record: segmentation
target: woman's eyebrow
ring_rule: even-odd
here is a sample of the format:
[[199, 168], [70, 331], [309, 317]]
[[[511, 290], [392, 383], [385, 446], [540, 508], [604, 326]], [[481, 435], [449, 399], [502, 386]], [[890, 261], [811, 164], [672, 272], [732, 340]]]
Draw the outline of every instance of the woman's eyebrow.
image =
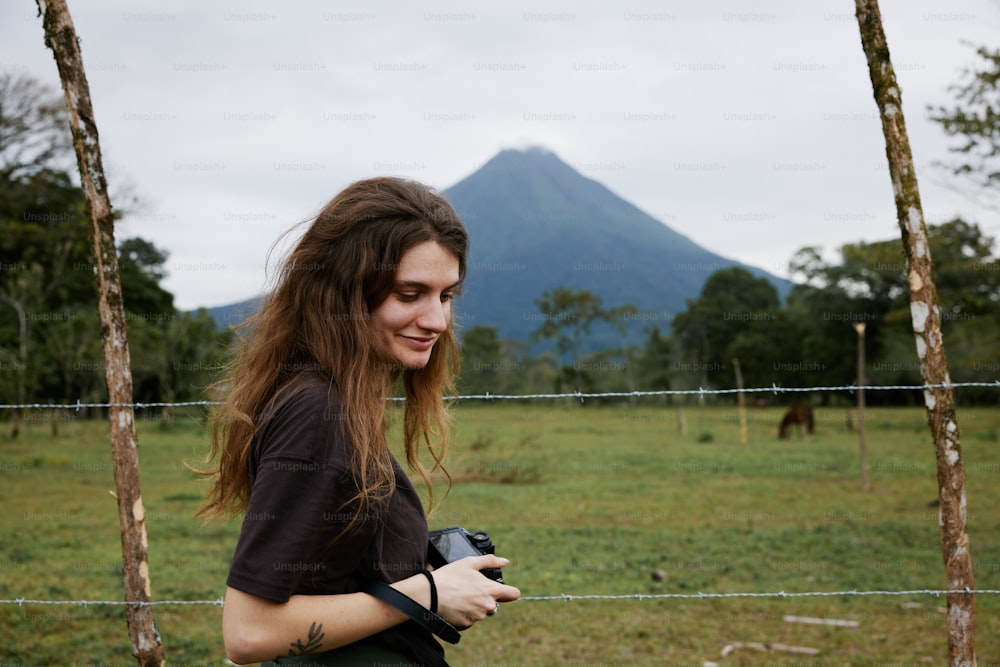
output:
[[[400, 280], [395, 283], [397, 288], [411, 288], [430, 289], [431, 286], [421, 281], [415, 280]], [[457, 289], [461, 284], [461, 280], [444, 288], [444, 290], [450, 290]]]

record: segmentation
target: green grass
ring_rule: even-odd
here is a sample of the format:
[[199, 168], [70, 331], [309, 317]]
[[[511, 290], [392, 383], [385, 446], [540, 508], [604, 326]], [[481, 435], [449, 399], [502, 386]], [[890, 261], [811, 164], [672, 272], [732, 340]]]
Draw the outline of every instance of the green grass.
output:
[[[431, 520], [432, 526], [460, 525], [489, 531], [502, 554], [513, 560], [504, 576], [527, 596], [940, 589], [945, 584], [937, 522], [934, 450], [921, 409], [869, 409], [867, 429], [872, 491], [860, 490], [857, 436], [844, 430], [842, 409], [819, 410], [817, 435], [810, 439], [776, 440], [777, 408], [750, 411], [750, 445], [740, 447], [734, 409], [686, 407], [689, 433], [679, 434], [676, 410], [666, 407], [505, 405], [464, 404], [456, 408], [456, 442], [449, 461], [456, 485]], [[499, 614], [469, 630], [448, 655], [453, 665], [703, 665], [810, 665], [945, 664], [947, 655], [944, 599], [929, 595], [766, 598], [525, 601], [504, 606]], [[31, 423], [18, 442], [0, 441], [0, 599], [121, 600], [120, 548], [107, 427], [104, 423], [64, 422], [54, 437], [47, 424]], [[214, 600], [221, 597], [239, 521], [203, 525], [192, 517], [206, 488], [183, 464], [202, 459], [207, 439], [198, 421], [178, 418], [166, 429], [154, 421], [138, 424], [154, 600]], [[121, 665], [134, 663], [121, 607], [45, 605], [0, 605], [0, 665], [78, 664]], [[997, 447], [1000, 412], [978, 408], [958, 414], [968, 479], [969, 528], [978, 589], [1000, 589], [1000, 452]], [[222, 665], [219, 606], [157, 606], [154, 616], [171, 665]], [[977, 652], [980, 666], [1000, 664], [1000, 596], [980, 595], [977, 600]], [[722, 658], [722, 648], [735, 642], [778, 643], [819, 649], [815, 656], [739, 649]], [[861, 627], [843, 628], [785, 622], [786, 615], [856, 620]]]

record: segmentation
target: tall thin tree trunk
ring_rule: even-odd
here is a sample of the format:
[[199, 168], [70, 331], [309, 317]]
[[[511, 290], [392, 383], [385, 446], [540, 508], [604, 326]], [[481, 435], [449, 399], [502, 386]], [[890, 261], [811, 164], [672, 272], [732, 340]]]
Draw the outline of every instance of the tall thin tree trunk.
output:
[[949, 659], [952, 667], [975, 667], [975, 604], [973, 571], [967, 527], [965, 474], [953, 396], [942, 336], [930, 251], [913, 162], [903, 116], [900, 92], [891, 63], [877, 0], [856, 0], [857, 16], [864, 50], [886, 141], [886, 150], [908, 272], [912, 325], [922, 376], [929, 387], [924, 392], [928, 423], [935, 443], [940, 507], [939, 521], [948, 589], [970, 592], [948, 594], [948, 641]]
[[100, 315], [104, 345], [106, 379], [110, 403], [109, 416], [123, 555], [123, 579], [127, 620], [134, 653], [140, 665], [150, 667], [164, 665], [164, 647], [153, 622], [152, 608], [148, 604], [151, 596], [145, 516], [140, 489], [139, 465], [134, 419], [131, 370], [113, 225], [114, 220], [103, 169], [96, 125], [77, 35], [65, 0], [37, 0], [43, 19], [46, 45], [53, 51], [67, 102], [80, 175], [92, 231]]

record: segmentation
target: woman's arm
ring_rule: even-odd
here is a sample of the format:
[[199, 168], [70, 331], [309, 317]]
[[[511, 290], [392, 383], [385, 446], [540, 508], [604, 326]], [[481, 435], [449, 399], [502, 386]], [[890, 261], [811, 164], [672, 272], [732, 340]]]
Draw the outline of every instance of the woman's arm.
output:
[[[254, 663], [285, 656], [326, 651], [354, 642], [403, 622], [408, 619], [392, 607], [365, 593], [317, 596], [296, 595], [284, 603], [274, 602], [227, 587], [223, 617], [223, 635], [227, 658], [238, 664]], [[393, 586], [424, 605], [429, 599], [429, 587], [425, 579], [422, 592], [418, 588], [420, 582], [412, 577]]]
[[[238, 664], [258, 662], [283, 656], [322, 652], [355, 642], [409, 620], [406, 616], [391, 606], [366, 593], [318, 596], [295, 595], [281, 604], [227, 587], [223, 613], [223, 635], [227, 658]], [[456, 624], [466, 626], [481, 620], [493, 610], [497, 602], [515, 600], [521, 594], [516, 588], [497, 583], [483, 576], [479, 569], [505, 566], [508, 560], [490, 555], [459, 560], [434, 571], [439, 598], [439, 615]], [[424, 576], [416, 575], [391, 585], [424, 607], [430, 604], [430, 585]]]

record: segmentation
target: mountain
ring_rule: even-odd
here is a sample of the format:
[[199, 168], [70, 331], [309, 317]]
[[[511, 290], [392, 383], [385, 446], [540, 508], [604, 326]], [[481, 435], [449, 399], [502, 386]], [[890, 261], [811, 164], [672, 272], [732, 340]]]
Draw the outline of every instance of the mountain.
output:
[[[605, 308], [633, 304], [640, 311], [632, 333], [634, 339], [649, 322], [668, 332], [673, 316], [685, 309], [685, 300], [697, 297], [706, 278], [719, 269], [745, 265], [710, 252], [618, 196], [597, 181], [585, 177], [550, 152], [539, 147], [526, 150], [504, 150], [471, 175], [443, 192], [458, 212], [470, 233], [471, 245], [466, 286], [458, 305], [462, 327], [467, 329], [477, 325], [497, 326], [501, 337], [527, 341], [532, 331], [538, 328], [540, 314], [534, 300], [553, 288], [565, 286], [590, 291], [602, 297]], [[754, 267], [745, 266], [751, 273], [768, 278], [784, 297], [792, 284]]]
[[[556, 287], [584, 288], [602, 297], [605, 308], [634, 304], [639, 311], [630, 338], [637, 340], [646, 324], [655, 324], [668, 331], [674, 315], [685, 309], [685, 300], [697, 297], [706, 278], [718, 269], [740, 266], [769, 279], [783, 297], [791, 287], [791, 282], [710, 252], [618, 196], [597, 181], [584, 177], [551, 152], [539, 147], [525, 150], [504, 150], [471, 175], [441, 193], [452, 203], [469, 232], [471, 243], [466, 284], [457, 305], [457, 318], [463, 330], [479, 325], [497, 327], [501, 338], [529, 341], [532, 332], [541, 324], [536, 299]], [[258, 302], [253, 300], [209, 310], [222, 327], [240, 321]], [[619, 344], [609, 331], [595, 333], [598, 340], [613, 346]]]
[[206, 309], [216, 322], [219, 329], [223, 329], [230, 326], [234, 327], [242, 322], [255, 312], [259, 307], [263, 299], [262, 295], [247, 300], [231, 304], [207, 308]]

